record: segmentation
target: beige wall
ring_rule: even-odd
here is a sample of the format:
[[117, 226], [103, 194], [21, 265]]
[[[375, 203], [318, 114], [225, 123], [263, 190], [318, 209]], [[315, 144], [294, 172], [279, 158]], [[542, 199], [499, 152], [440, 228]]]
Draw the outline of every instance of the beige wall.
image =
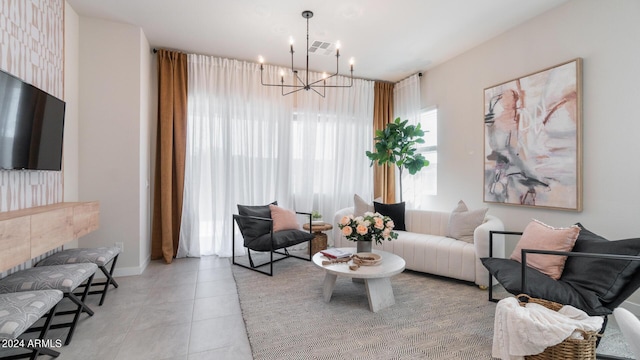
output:
[[76, 12], [65, 1], [65, 44], [64, 99], [66, 103], [64, 141], [63, 152], [64, 174], [64, 201], [78, 201], [78, 162], [79, 152], [78, 143], [79, 121], [78, 117], [79, 103], [79, 18]]
[[139, 162], [140, 166], [139, 172], [140, 172], [139, 182], [140, 196], [139, 202], [140, 206], [139, 212], [140, 222], [139, 264], [145, 264], [149, 261], [151, 254], [151, 199], [150, 184], [152, 180], [151, 165], [151, 155], [152, 151], [151, 144], [151, 138], [155, 136], [155, 128], [157, 109], [157, 93], [153, 84], [156, 76], [155, 59], [148, 42], [143, 31], [140, 31], [140, 121], [140, 158]]
[[99, 201], [101, 210], [100, 229], [79, 240], [79, 246], [112, 246], [117, 242], [124, 243], [124, 251], [119, 258], [116, 273], [121, 276], [141, 273], [148, 262], [149, 234], [148, 189], [146, 185], [149, 163], [148, 147], [150, 107], [149, 102], [150, 56], [142, 56], [151, 51], [141, 29], [135, 26], [80, 16], [79, 56], [80, 60], [80, 98], [79, 112], [80, 120], [79, 143], [79, 196], [81, 200], [95, 199]]
[[[600, 1], [596, 0], [574, 0], [513, 29], [425, 73], [422, 79], [423, 106], [438, 105], [439, 124], [438, 195], [432, 199], [432, 208], [445, 210], [452, 209], [461, 197], [472, 208], [488, 206], [490, 214], [500, 217], [508, 230], [521, 230], [533, 217], [554, 226], [567, 226], [579, 221], [593, 231], [612, 240], [640, 236], [640, 167], [636, 165], [640, 147], [640, 124], [637, 109], [640, 99], [637, 83], [640, 76], [640, 2], [633, 0]], [[534, 209], [483, 203], [483, 89], [487, 87], [567, 61], [579, 57], [583, 58], [583, 180], [583, 212]], [[640, 297], [636, 294], [630, 301], [640, 303]]]

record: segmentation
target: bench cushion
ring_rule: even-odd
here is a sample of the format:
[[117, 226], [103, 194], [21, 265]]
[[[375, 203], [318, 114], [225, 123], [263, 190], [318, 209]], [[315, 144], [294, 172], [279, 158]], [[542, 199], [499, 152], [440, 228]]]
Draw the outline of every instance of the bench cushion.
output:
[[93, 263], [99, 266], [103, 266], [108, 263], [120, 253], [120, 249], [116, 247], [101, 247], [97, 248], [83, 248], [69, 249], [58, 252], [40, 261], [36, 266], [44, 266], [59, 265], [79, 263]]
[[23, 333], [43, 316], [61, 300], [63, 296], [62, 292], [58, 290], [43, 290], [39, 291], [32, 291], [4, 294], [0, 294], [0, 339], [15, 339]]
[[17, 272], [0, 280], [0, 294], [26, 291], [55, 289], [67, 293], [71, 292], [75, 289], [95, 273], [98, 268], [96, 264], [90, 263], [84, 263], [82, 264], [72, 264], [35, 267]]

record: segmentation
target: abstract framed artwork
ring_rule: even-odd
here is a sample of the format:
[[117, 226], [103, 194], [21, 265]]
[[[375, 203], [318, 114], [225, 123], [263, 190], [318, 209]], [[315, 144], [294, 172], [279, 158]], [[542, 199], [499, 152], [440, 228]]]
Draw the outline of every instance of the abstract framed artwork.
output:
[[484, 89], [484, 202], [512, 205], [578, 211], [582, 211], [582, 128], [581, 95], [582, 59], [579, 58], [503, 83]]

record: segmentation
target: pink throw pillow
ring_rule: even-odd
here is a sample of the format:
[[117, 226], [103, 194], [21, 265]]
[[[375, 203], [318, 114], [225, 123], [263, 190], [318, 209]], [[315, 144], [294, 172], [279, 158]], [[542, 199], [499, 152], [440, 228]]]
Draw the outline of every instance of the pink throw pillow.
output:
[[[576, 225], [566, 228], [554, 228], [535, 219], [528, 224], [510, 258], [521, 263], [521, 249], [531, 249], [542, 250], [563, 251], [567, 252], [572, 250], [581, 229]], [[534, 254], [527, 254], [527, 265], [547, 275], [556, 280], [559, 279], [563, 271], [567, 257], [565, 256]]]
[[275, 232], [283, 230], [296, 229], [300, 229], [300, 225], [299, 225], [297, 220], [296, 215], [293, 211], [288, 210], [275, 205], [270, 204], [269, 207], [273, 221], [273, 231]]

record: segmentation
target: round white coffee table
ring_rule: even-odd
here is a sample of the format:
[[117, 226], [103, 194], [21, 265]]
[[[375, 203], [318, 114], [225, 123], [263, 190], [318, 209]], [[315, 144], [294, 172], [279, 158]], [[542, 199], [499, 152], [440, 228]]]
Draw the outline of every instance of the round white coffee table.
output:
[[[382, 259], [379, 265], [371, 266], [361, 266], [356, 270], [348, 269], [352, 262], [346, 263], [339, 263], [327, 265], [322, 265], [322, 261], [330, 260], [319, 252], [314, 255], [312, 259], [314, 263], [326, 272], [323, 288], [323, 296], [325, 302], [329, 302], [335, 287], [336, 280], [338, 276], [350, 277], [354, 279], [363, 279], [365, 284], [370, 310], [375, 312], [395, 304], [395, 300], [390, 280], [391, 277], [400, 273], [405, 269], [405, 261], [400, 257], [391, 253], [374, 249], [373, 252], [380, 255]], [[356, 253], [356, 248], [340, 248], [340, 250]]]

